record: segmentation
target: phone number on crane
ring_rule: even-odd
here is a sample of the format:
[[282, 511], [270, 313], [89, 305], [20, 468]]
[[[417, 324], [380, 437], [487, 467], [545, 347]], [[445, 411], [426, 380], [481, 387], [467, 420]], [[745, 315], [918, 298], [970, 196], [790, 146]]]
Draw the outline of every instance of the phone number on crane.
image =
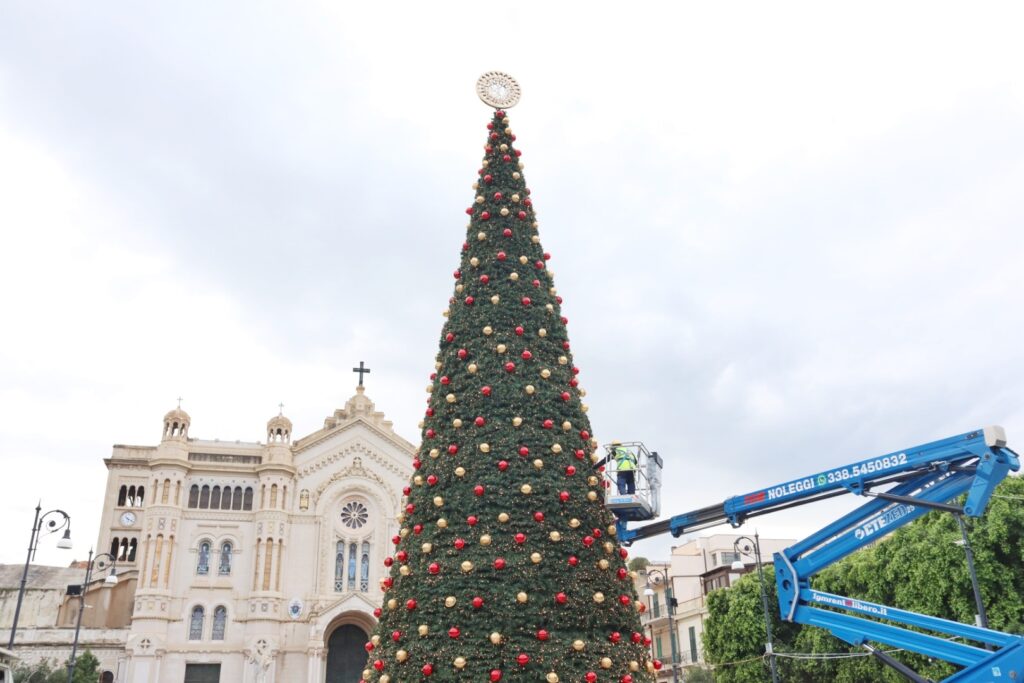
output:
[[887, 456], [855, 465], [831, 471], [825, 474], [819, 475], [819, 484], [841, 482], [849, 479], [884, 471], [907, 463], [907, 456], [904, 452], [896, 455]]

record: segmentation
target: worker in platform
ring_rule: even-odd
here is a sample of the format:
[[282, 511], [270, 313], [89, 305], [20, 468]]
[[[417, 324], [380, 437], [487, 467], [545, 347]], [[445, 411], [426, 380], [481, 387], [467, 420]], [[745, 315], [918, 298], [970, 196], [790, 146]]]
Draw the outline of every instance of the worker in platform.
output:
[[638, 467], [638, 461], [636, 455], [630, 450], [622, 446], [620, 441], [614, 439], [611, 443], [612, 447], [612, 457], [616, 466], [616, 483], [619, 494], [635, 494], [635, 473]]

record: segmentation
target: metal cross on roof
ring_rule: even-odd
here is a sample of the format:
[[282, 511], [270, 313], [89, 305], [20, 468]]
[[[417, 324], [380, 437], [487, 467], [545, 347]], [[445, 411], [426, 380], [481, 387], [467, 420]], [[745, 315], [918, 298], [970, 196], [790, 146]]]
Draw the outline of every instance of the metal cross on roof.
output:
[[183, 398], [179, 396], [177, 399], [177, 406], [180, 411], [181, 405], [181, 401], [182, 403]]
[[364, 362], [360, 360], [360, 364], [358, 368], [353, 368], [353, 372], [359, 373], [359, 381], [358, 386], [363, 386], [363, 374], [372, 372], [369, 368], [364, 368]]

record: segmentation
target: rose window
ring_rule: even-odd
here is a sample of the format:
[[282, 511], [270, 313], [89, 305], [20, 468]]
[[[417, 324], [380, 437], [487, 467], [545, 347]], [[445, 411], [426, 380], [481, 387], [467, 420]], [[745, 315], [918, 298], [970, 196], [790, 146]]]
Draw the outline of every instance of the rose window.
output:
[[363, 504], [357, 501], [351, 501], [343, 506], [340, 515], [342, 523], [347, 527], [351, 529], [358, 529], [364, 526], [368, 520], [368, 510]]

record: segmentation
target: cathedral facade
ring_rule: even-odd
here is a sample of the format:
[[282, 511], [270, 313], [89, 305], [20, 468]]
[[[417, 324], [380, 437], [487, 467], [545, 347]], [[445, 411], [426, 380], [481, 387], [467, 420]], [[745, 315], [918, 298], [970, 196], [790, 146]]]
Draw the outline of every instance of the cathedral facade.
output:
[[246, 683], [355, 683], [366, 661], [365, 644], [382, 596], [379, 585], [393, 535], [398, 531], [397, 515], [415, 452], [415, 446], [397, 435], [360, 386], [345, 406], [326, 419], [322, 429], [295, 440], [291, 422], [281, 414], [267, 422], [266, 442], [226, 442], [192, 438], [190, 416], [179, 408], [165, 415], [159, 446], [115, 446], [110, 459], [98, 548], [117, 557], [117, 572], [124, 580], [136, 580], [122, 657], [118, 662], [103, 662], [115, 680], [135, 683], [228, 681]]

